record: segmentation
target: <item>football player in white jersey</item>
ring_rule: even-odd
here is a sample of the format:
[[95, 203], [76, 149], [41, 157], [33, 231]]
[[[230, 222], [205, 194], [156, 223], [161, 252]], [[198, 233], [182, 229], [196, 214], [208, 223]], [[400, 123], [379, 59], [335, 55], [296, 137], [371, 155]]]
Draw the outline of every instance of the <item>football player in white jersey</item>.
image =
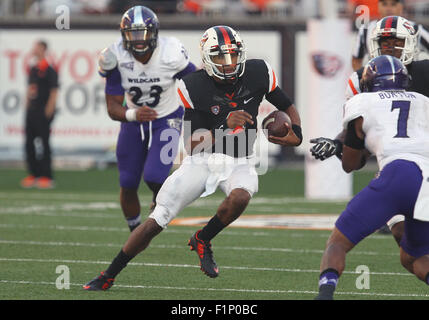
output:
[[322, 258], [320, 268], [319, 295], [315, 298], [325, 300], [332, 299], [339, 278], [344, 270], [346, 254], [359, 242], [377, 230], [396, 214], [400, 212], [405, 216], [404, 233], [400, 242], [400, 259], [403, 266], [429, 286], [429, 98], [416, 92], [406, 91], [409, 79], [407, 70], [400, 60], [391, 56], [383, 55], [371, 60], [365, 68], [363, 75], [363, 93], [355, 96], [347, 102], [344, 108], [343, 125], [346, 131], [342, 159], [343, 171], [350, 172], [364, 166], [369, 153], [376, 155], [380, 171], [379, 175], [351, 200], [336, 222]]
[[[406, 67], [409, 75], [412, 79], [407, 90], [417, 92], [429, 97], [429, 87], [427, 84], [429, 81], [429, 60], [414, 60], [417, 49], [417, 34], [411, 23], [407, 19], [396, 16], [388, 16], [378, 21], [370, 40], [371, 46], [371, 56], [372, 58], [382, 55], [389, 55], [394, 56], [400, 59]], [[314, 145], [310, 150], [313, 156], [317, 159], [324, 160], [334, 155], [341, 159], [342, 146], [345, 130], [334, 139], [322, 137], [310, 140]], [[403, 216], [399, 215], [394, 217], [381, 229], [382, 233], [390, 233], [389, 228], [398, 244], [401, 240], [403, 232]], [[362, 92], [361, 84], [361, 80], [363, 72], [363, 68], [352, 74], [348, 81], [346, 92], [346, 98], [347, 100]]]
[[155, 205], [156, 196], [162, 184], [168, 176], [177, 152], [184, 110], [177, 96], [176, 81], [196, 69], [189, 59], [185, 49], [177, 38], [158, 36], [159, 22], [154, 12], [143, 6], [134, 6], [123, 14], [120, 25], [121, 37], [114, 43], [102, 51], [99, 60], [99, 74], [106, 78], [105, 94], [109, 116], [114, 120], [122, 122], [117, 144], [117, 155], [120, 185], [120, 201], [123, 212], [131, 231], [140, 224], [140, 204], [137, 191], [142, 177], [153, 193], [152, 211]]

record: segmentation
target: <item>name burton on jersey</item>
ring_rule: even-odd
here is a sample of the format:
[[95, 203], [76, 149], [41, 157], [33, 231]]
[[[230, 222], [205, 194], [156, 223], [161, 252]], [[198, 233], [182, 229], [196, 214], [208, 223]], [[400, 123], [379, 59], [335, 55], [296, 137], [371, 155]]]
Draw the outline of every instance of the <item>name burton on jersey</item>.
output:
[[409, 92], [395, 91], [383, 91], [385, 92], [378, 92], [380, 99], [402, 98], [411, 98], [416, 99], [416, 96]]
[[160, 78], [128, 78], [128, 81], [131, 83], [153, 83], [160, 82]]

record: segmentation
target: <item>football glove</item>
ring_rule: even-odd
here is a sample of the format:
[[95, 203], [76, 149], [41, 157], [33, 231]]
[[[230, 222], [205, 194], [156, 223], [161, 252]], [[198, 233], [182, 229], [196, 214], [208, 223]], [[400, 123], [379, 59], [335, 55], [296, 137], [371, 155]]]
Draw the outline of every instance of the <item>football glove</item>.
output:
[[343, 145], [341, 141], [336, 139], [334, 140], [328, 138], [320, 137], [319, 138], [311, 139], [310, 142], [315, 144], [310, 150], [311, 154], [317, 159], [319, 159], [322, 161], [334, 155], [336, 155], [341, 161]]

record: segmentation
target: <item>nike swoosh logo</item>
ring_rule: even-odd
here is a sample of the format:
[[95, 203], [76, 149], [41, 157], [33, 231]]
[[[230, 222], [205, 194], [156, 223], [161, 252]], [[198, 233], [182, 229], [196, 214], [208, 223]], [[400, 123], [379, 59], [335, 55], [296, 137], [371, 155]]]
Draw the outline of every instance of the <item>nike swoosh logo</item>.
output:
[[246, 104], [254, 98], [255, 97], [252, 97], [246, 100], [244, 100], [244, 104]]

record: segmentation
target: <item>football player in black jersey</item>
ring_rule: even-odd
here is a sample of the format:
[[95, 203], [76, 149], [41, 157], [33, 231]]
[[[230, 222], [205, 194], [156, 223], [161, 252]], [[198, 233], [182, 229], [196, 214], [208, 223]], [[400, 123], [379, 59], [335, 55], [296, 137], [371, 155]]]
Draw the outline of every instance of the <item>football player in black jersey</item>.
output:
[[187, 244], [198, 253], [201, 269], [209, 277], [217, 277], [219, 273], [211, 248], [211, 240], [227, 226], [240, 216], [258, 188], [258, 179], [254, 162], [251, 162], [257, 127], [257, 118], [259, 106], [264, 97], [275, 106], [289, 115], [292, 125], [285, 137], [269, 137], [269, 141], [286, 146], [297, 146], [302, 142], [302, 138], [299, 115], [294, 105], [277, 83], [275, 72], [267, 62], [258, 59], [246, 60], [246, 50], [240, 35], [229, 26], [214, 26], [205, 32], [200, 43], [200, 49], [204, 65], [204, 69], [184, 77], [179, 84], [178, 93], [185, 107], [185, 138], [189, 155], [183, 161], [180, 167], [166, 180], [158, 194], [156, 207], [146, 221], [135, 229], [108, 269], [83, 287], [87, 290], [106, 290], [113, 285], [114, 279], [130, 260], [147, 247], [152, 239], [161, 232], [180, 211], [199, 197], [213, 194], [218, 187], [227, 195], [216, 213], [204, 227], [193, 234]]
[[[382, 55], [389, 55], [394, 56], [401, 60], [407, 68], [410, 78], [410, 85], [407, 91], [417, 92], [429, 97], [429, 60], [423, 60], [415, 61], [413, 60], [417, 53], [417, 38], [416, 33], [412, 25], [407, 19], [397, 16], [389, 16], [378, 21], [370, 40], [370, 54], [372, 58]], [[342, 131], [335, 139], [331, 139], [324, 137], [314, 138], [309, 141], [314, 144], [310, 150], [311, 154], [317, 159], [323, 161], [335, 155], [341, 160], [344, 135], [345, 131]], [[352, 74], [348, 82], [347, 93], [347, 98], [362, 92], [361, 82], [363, 67]], [[403, 232], [403, 217], [399, 216], [395, 216], [388, 224], [395, 239], [399, 245]]]

